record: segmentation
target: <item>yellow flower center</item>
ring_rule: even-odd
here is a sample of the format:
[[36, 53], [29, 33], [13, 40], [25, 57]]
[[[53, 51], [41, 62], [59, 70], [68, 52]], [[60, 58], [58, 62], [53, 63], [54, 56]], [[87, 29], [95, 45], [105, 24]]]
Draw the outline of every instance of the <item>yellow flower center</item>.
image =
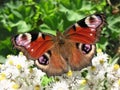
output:
[[0, 69], [2, 66], [2, 64], [0, 64]]
[[36, 85], [34, 89], [35, 90], [40, 90], [40, 85]]
[[23, 55], [23, 53], [21, 52], [19, 52], [19, 55]]
[[12, 88], [18, 90], [20, 87], [20, 85], [15, 83], [16, 84], [13, 84]]
[[10, 58], [11, 56], [12, 55], [7, 55], [7, 58]]
[[0, 80], [2, 80], [6, 79], [6, 74], [5, 73], [1, 73], [0, 76]]
[[82, 85], [86, 85], [87, 84], [87, 80], [86, 79], [82, 79], [84, 80], [81, 80], [80, 84]]
[[67, 74], [67, 76], [72, 76], [72, 71], [70, 69]]
[[119, 87], [120, 85], [120, 78], [118, 81]]
[[103, 51], [101, 49], [97, 49], [97, 53], [101, 53]]
[[33, 73], [33, 68], [29, 68], [29, 72], [32, 73]]
[[15, 65], [14, 64], [13, 60], [9, 60], [9, 64], [11, 65]]
[[100, 64], [104, 64], [105, 61], [102, 59], [100, 60]]
[[20, 70], [22, 67], [19, 63], [16, 67]]
[[120, 67], [117, 63], [116, 65], [115, 63], [114, 68], [115, 71], [119, 69]]
[[91, 66], [91, 70], [94, 71], [96, 70], [96, 67], [95, 66]]

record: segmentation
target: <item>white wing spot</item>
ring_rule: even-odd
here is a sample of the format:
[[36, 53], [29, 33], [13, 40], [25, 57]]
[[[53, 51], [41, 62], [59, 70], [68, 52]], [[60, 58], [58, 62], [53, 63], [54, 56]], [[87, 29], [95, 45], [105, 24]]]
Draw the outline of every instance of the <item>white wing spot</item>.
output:
[[41, 37], [42, 35], [42, 33], [39, 33], [38, 37]]
[[76, 22], [75, 25], [76, 27], [80, 27], [80, 24], [79, 26]]
[[90, 36], [93, 36], [92, 32], [91, 34], [90, 32]]
[[30, 48], [32, 46], [29, 45], [25, 48]]
[[31, 52], [35, 51], [33, 50], [35, 49], [31, 49]]
[[91, 31], [95, 31], [95, 29], [93, 28], [91, 28]]

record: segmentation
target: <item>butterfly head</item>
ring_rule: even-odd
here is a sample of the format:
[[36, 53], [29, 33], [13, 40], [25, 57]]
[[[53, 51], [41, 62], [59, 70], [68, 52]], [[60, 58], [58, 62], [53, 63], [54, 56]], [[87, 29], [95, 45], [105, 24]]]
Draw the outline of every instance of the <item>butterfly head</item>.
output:
[[56, 41], [57, 41], [59, 45], [63, 45], [65, 42], [65, 37], [62, 32], [58, 31], [56, 33]]

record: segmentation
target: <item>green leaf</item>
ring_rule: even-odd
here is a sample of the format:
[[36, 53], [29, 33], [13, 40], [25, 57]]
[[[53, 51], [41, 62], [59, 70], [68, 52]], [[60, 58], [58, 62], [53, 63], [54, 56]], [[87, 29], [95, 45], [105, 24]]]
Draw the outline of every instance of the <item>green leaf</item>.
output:
[[15, 10], [11, 10], [11, 11], [14, 15], [20, 19], [22, 19], [23, 18], [20, 12]]
[[87, 74], [88, 74], [88, 70], [83, 70], [81, 73], [82, 77], [86, 78]]
[[112, 57], [110, 57], [109, 62], [111, 65], [115, 65], [117, 62], [118, 64], [118, 62], [120, 58], [118, 54], [117, 54]]
[[14, 20], [15, 19], [13, 14], [10, 14], [9, 17], [9, 19]]
[[82, 11], [90, 11], [92, 8], [91, 4], [92, 6], [91, 1], [86, 1], [84, 0], [80, 3], [83, 3], [81, 5], [83, 6], [79, 9]]
[[67, 19], [70, 21], [77, 21], [81, 19], [82, 17], [83, 19], [83, 15], [79, 15], [79, 14], [73, 11], [69, 11], [68, 14]]
[[48, 85], [49, 83], [53, 81], [53, 78], [51, 77], [47, 77], [46, 75], [42, 77], [41, 81], [41, 85], [44, 87]]
[[21, 21], [18, 22], [17, 25], [18, 32], [26, 32], [30, 31], [31, 27], [32, 26], [26, 23], [26, 22], [21, 20]]
[[2, 19], [1, 22], [3, 24], [3, 28], [8, 29], [6, 30], [11, 31], [12, 29], [10, 25], [9, 24], [10, 21], [7, 22], [6, 19]]
[[[11, 38], [10, 40], [10, 37], [7, 38], [3, 40], [0, 40], [0, 54], [1, 56], [5, 56], [11, 53], [12, 51], [12, 46], [10, 42]], [[3, 36], [5, 36], [4, 34]]]
[[60, 3], [59, 7], [59, 11], [66, 13], [69, 12], [69, 9], [68, 9], [62, 5]]
[[119, 31], [120, 27], [120, 16], [115, 17], [117, 16], [112, 16], [107, 18], [108, 22], [108, 27], [112, 30], [117, 32], [120, 33], [120, 29]]
[[56, 31], [52, 30], [51, 29], [48, 25], [44, 24], [40, 25], [39, 29], [41, 30], [39, 31], [43, 31], [42, 32], [51, 34], [56, 35]]
[[61, 13], [62, 12], [66, 14], [68, 20], [71, 21], [76, 21], [82, 18], [84, 16], [80, 15], [78, 15], [80, 14], [72, 10], [67, 9], [67, 8], [62, 5], [61, 4], [59, 9]]

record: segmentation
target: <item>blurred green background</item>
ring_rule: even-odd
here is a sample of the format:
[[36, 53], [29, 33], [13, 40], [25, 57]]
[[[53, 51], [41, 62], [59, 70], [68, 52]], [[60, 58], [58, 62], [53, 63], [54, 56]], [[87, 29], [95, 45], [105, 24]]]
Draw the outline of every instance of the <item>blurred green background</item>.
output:
[[106, 14], [106, 17], [107, 25], [103, 28], [100, 40], [97, 44], [97, 47], [102, 49], [103, 51], [107, 53], [112, 57], [116, 56], [117, 54], [119, 58], [120, 52], [120, 5], [120, 1], [118, 0], [2, 0], [4, 1], [0, 1], [0, 63], [3, 63], [5, 59], [5, 57], [9, 54], [18, 54], [18, 51], [13, 49], [11, 41], [11, 37], [19, 33], [30, 32], [28, 31], [38, 32], [40, 31], [49, 33], [54, 34], [58, 28], [61, 32], [63, 31], [68, 27], [73, 24], [77, 21], [86, 16], [96, 13], [100, 13], [102, 12]]

